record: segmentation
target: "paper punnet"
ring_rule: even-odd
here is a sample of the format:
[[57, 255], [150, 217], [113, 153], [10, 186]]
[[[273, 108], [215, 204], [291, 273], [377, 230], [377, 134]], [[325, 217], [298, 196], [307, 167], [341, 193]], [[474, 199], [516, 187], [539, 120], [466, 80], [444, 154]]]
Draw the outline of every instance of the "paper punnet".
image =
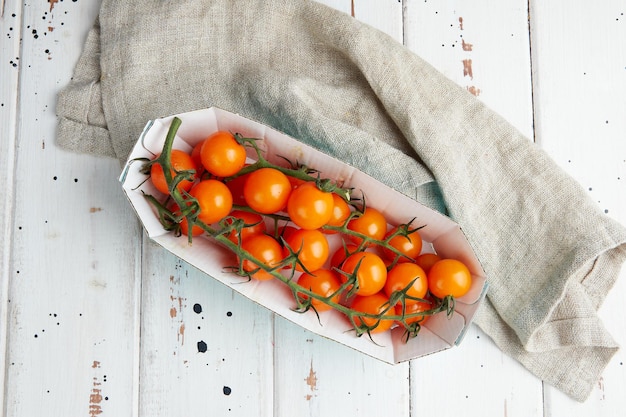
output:
[[[487, 285], [485, 274], [459, 225], [445, 216], [394, 190], [355, 168], [323, 153], [267, 126], [218, 108], [210, 108], [149, 121], [131, 152], [120, 178], [125, 193], [146, 231], [148, 237], [172, 253], [235, 291], [314, 333], [336, 341], [385, 362], [394, 364], [450, 348], [460, 343], [486, 293]], [[270, 162], [278, 163], [280, 156], [318, 170], [324, 178], [335, 179], [356, 190], [362, 190], [370, 205], [380, 210], [391, 224], [403, 224], [415, 218], [418, 225], [426, 225], [420, 231], [424, 244], [424, 251], [433, 251], [443, 257], [457, 259], [465, 263], [472, 273], [472, 286], [469, 292], [456, 300], [454, 313], [448, 318], [445, 313], [432, 316], [422, 327], [417, 337], [405, 341], [403, 326], [385, 332], [372, 335], [374, 342], [366, 335], [357, 337], [345, 315], [333, 310], [322, 312], [318, 316], [312, 311], [301, 313], [292, 310], [295, 303], [291, 291], [280, 280], [258, 281], [247, 281], [224, 268], [233, 264], [233, 253], [208, 238], [196, 237], [190, 246], [186, 236], [177, 237], [163, 228], [151, 203], [145, 198], [145, 194], [158, 195], [157, 191], [141, 170], [140, 158], [151, 159], [161, 152], [170, 124], [174, 117], [183, 120], [173, 144], [173, 148], [190, 152], [195, 145], [217, 130], [225, 130], [260, 139], [259, 145]]]

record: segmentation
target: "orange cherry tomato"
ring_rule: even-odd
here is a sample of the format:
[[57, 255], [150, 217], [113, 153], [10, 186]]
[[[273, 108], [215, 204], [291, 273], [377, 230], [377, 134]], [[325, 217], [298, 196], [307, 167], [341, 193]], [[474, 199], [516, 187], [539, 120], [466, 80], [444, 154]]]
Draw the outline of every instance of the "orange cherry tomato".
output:
[[232, 208], [232, 196], [230, 191], [222, 181], [211, 179], [201, 181], [192, 187], [189, 194], [198, 200], [199, 206], [198, 220], [208, 224], [217, 222], [229, 214]]
[[[351, 212], [350, 205], [341, 197], [337, 193], [332, 193], [333, 201], [333, 208], [331, 216], [326, 225], [330, 226], [339, 227], [343, 226], [346, 220], [349, 216]], [[323, 232], [331, 234], [337, 233], [338, 232], [328, 229], [324, 229]]]
[[204, 140], [201, 150], [201, 158], [204, 168], [210, 173], [218, 177], [226, 177], [236, 174], [244, 166], [246, 159], [246, 151], [244, 146], [240, 144], [230, 132], [222, 131], [217, 131]]
[[[371, 207], [366, 207], [365, 211], [359, 216], [349, 221], [348, 225], [348, 229], [366, 236], [373, 239], [382, 240], [387, 232], [387, 223], [385, 218], [380, 211]], [[350, 237], [354, 243], [359, 244], [364, 240], [360, 237], [350, 235]]]
[[417, 257], [415, 262], [427, 273], [429, 272], [431, 267], [438, 261], [441, 260], [441, 257], [433, 253], [425, 253], [423, 254], [422, 254]]
[[415, 298], [424, 299], [428, 290], [428, 282], [426, 274], [417, 264], [405, 262], [396, 264], [388, 273], [386, 282], [384, 287], [384, 291], [389, 298], [395, 291], [402, 291], [409, 286], [406, 292], [405, 304], [413, 304], [419, 301], [411, 298]]
[[291, 191], [287, 204], [287, 212], [292, 222], [301, 228], [310, 230], [319, 228], [326, 224], [330, 219], [333, 212], [333, 194], [328, 192], [321, 191], [314, 182], [307, 182], [298, 186]]
[[294, 233], [297, 229], [296, 227], [288, 225], [284, 225], [284, 226], [279, 227], [277, 232], [278, 239], [281, 240], [279, 239], [287, 240], [290, 235]]
[[242, 220], [244, 224], [240, 231], [234, 230], [227, 234], [226, 237], [234, 243], [237, 244], [242, 241], [253, 235], [264, 233], [266, 230], [266, 225], [262, 216], [256, 213], [249, 212], [238, 210], [233, 210], [226, 219], [227, 224], [232, 224], [236, 220]]
[[[180, 222], [181, 233], [188, 237], [189, 234], [189, 227], [188, 222], [186, 217], [184, 216]], [[192, 235], [193, 237], [201, 235], [205, 232], [200, 226], [194, 224], [192, 231]], [[180, 215], [180, 209], [177, 204], [173, 203], [171, 207], [171, 211], [176, 215]]]
[[383, 314], [385, 309], [389, 308], [389, 301], [387, 297], [380, 293], [376, 293], [368, 296], [356, 296], [351, 306], [353, 310], [368, 314], [378, 315], [382, 315], [380, 319], [372, 317], [359, 316], [355, 316], [356, 325], [377, 326], [369, 331], [371, 333], [380, 333], [389, 330], [394, 323], [394, 320], [390, 319], [385, 319], [386, 316], [393, 316], [395, 312], [393, 307], [389, 309]]
[[201, 177], [205, 170], [205, 169], [202, 163], [201, 156], [201, 152], [202, 146], [204, 142], [199, 142], [199, 143], [195, 145], [190, 155], [196, 167], [197, 172], [196, 176], [199, 178]]
[[343, 245], [332, 254], [330, 262], [330, 266], [335, 268], [339, 268], [344, 261], [349, 255], [355, 253], [359, 246], [352, 244], [346, 244], [345, 246]]
[[[404, 308], [404, 315], [406, 316], [427, 311], [433, 308], [433, 306], [430, 302], [426, 301], [421, 301], [411, 304], [406, 304]], [[413, 317], [406, 317], [404, 320], [407, 324], [411, 324], [416, 322], [422, 325], [429, 319], [430, 315], [418, 315]], [[402, 304], [396, 304], [395, 309], [395, 314], [399, 316], [403, 316], [403, 308]]]
[[[285, 242], [291, 249], [294, 253], [298, 253], [298, 259], [299, 263], [296, 264], [296, 270], [301, 271], [314, 271], [323, 267], [329, 256], [329, 245], [326, 236], [318, 230], [298, 229], [284, 237]], [[289, 255], [289, 250], [285, 247], [284, 252], [285, 256]]]
[[[399, 256], [394, 252], [386, 247], [382, 247], [382, 251], [383, 255], [387, 260], [392, 261], [398, 257], [398, 262], [409, 262], [415, 260], [420, 253], [422, 248], [422, 240], [420, 235], [416, 229], [406, 235], [399, 234], [391, 238], [388, 242], [389, 245], [400, 252], [403, 256]], [[399, 228], [395, 227], [384, 237], [388, 238]]]
[[[170, 161], [172, 178], [174, 178], [177, 172], [192, 170], [197, 172], [197, 168], [190, 155], [184, 151], [173, 149], [172, 148]], [[162, 166], [158, 163], [153, 163], [150, 168], [150, 175], [153, 185], [161, 192], [165, 194], [169, 194], [169, 190]], [[193, 185], [193, 181], [183, 180], [176, 186], [180, 190], [189, 191]]]
[[247, 205], [244, 196], [244, 186], [250, 174], [248, 173], [229, 180], [225, 183], [231, 192], [233, 199], [233, 204], [238, 205]]
[[[282, 248], [280, 244], [275, 239], [268, 235], [264, 234], [257, 234], [250, 237], [242, 242], [242, 249], [249, 253], [253, 257], [261, 264], [271, 268], [277, 267], [283, 259]], [[244, 270], [248, 272], [258, 270], [251, 275], [251, 278], [258, 280], [269, 280], [273, 278], [272, 274], [263, 269], [259, 269], [258, 265], [249, 260], [244, 260], [242, 264]]]
[[469, 290], [471, 286], [472, 280], [471, 274], [466, 265], [459, 261], [454, 259], [442, 259], [434, 264], [428, 273], [428, 285], [430, 293], [439, 298], [443, 298], [448, 295], [455, 297], [460, 297], [466, 294]]
[[[372, 295], [382, 290], [385, 284], [387, 277], [387, 270], [384, 261], [377, 255], [371, 252], [357, 252], [347, 257], [342, 265], [340, 269], [349, 275], [356, 274], [356, 278], [358, 286], [356, 294], [364, 296]], [[346, 282], [349, 278], [342, 274], [342, 279]]]
[[244, 185], [244, 197], [248, 206], [259, 213], [268, 214], [275, 213], [284, 209], [291, 192], [291, 185], [286, 175], [274, 168], [262, 168], [250, 173]]
[[[341, 283], [337, 273], [327, 269], [319, 269], [310, 273], [304, 273], [300, 275], [297, 282], [300, 286], [326, 298], [331, 297], [331, 295], [335, 294], [330, 300], [335, 303], [339, 303], [340, 294], [336, 292], [340, 289]], [[313, 298], [311, 302], [312, 305], [318, 312], [332, 309], [332, 307], [320, 300]], [[300, 293], [297, 294], [304, 299], [308, 299], [307, 295]]]

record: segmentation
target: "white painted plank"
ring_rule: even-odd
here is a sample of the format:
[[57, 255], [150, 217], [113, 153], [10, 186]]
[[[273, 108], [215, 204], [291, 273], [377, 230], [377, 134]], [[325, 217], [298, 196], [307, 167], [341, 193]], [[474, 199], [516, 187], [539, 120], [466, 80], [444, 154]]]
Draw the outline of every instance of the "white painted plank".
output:
[[[532, 31], [536, 133], [537, 142], [568, 172], [577, 180], [607, 215], [626, 225], [626, 76], [626, 2], [622, 0], [603, 3], [589, 3], [580, 1], [530, 2], [530, 19]], [[545, 395], [546, 416], [570, 417], [583, 416], [614, 416], [623, 414], [626, 403], [623, 393], [626, 386], [626, 355], [620, 350], [606, 369], [588, 401], [583, 404], [576, 403], [552, 387], [546, 386]], [[621, 276], [599, 312], [607, 328], [621, 346], [626, 345], [626, 320], [622, 309], [626, 301], [626, 269], [622, 269]]]
[[[468, 90], [507, 119], [529, 138], [533, 136], [530, 57], [529, 52], [526, 1], [490, 2], [481, 0], [437, 2], [416, 0], [405, 2], [404, 40], [407, 47], [422, 57], [449, 78]], [[444, 416], [463, 415], [543, 416], [541, 382], [515, 361], [504, 355], [480, 329], [473, 325], [460, 346], [445, 352], [411, 361], [411, 397], [413, 404], [419, 405], [419, 413], [430, 414], [441, 413], [441, 404], [446, 404]]]
[[[0, 261], [0, 357], [6, 358], [8, 326], [10, 260], [13, 225], [12, 219], [14, 196], [14, 165], [16, 142], [17, 87], [18, 83], [20, 44], [21, 33], [22, 3], [8, 5], [0, 18], [2, 36], [0, 40], [0, 61], [3, 65], [0, 80], [0, 174], [4, 180], [4, 190], [0, 205], [0, 247], [2, 254]], [[0, 407], [4, 404], [4, 390], [6, 362], [0, 361]]]
[[152, 242], [146, 241], [143, 262], [140, 403], [140, 416], [171, 415], [203, 415], [210, 411], [216, 415], [243, 416], [271, 416], [273, 411], [273, 336], [272, 315], [269, 311], [236, 293], [210, 277], [191, 267]]
[[526, 1], [495, 2], [486, 0], [454, 1], [439, 1], [405, 0], [405, 45], [427, 61], [449, 78], [470, 91], [491, 108], [500, 114], [525, 135], [532, 139], [533, 133], [530, 59]]
[[118, 416], [132, 415], [136, 409], [136, 364], [138, 349], [138, 264], [140, 244], [138, 223], [128, 208], [116, 178], [119, 172], [118, 161], [97, 159], [61, 151], [55, 147], [56, 115], [54, 110], [57, 90], [68, 82], [88, 31], [99, 7], [99, 1], [77, 2], [26, 2], [23, 7], [22, 46], [18, 67], [20, 77], [19, 106], [17, 113], [17, 145], [12, 246], [8, 274], [10, 299], [5, 405], [5, 416], [42, 415], [96, 415], [100, 412]]
[[403, 8], [402, 1], [394, 0], [353, 0], [353, 16], [360, 21], [370, 25], [387, 34], [401, 43], [403, 42]]
[[[276, 392], [275, 417], [286, 417], [308, 415], [316, 416], [345, 415], [366, 417], [380, 415], [399, 416], [410, 416], [408, 364], [389, 365], [304, 330], [281, 318], [275, 318], [275, 388]], [[393, 36], [400, 42], [402, 30], [401, 8], [396, 1], [373, 2], [352, 1], [323, 1], [328, 5], [344, 12], [349, 9], [355, 17], [384, 31]], [[394, 7], [388, 10], [389, 4]]]

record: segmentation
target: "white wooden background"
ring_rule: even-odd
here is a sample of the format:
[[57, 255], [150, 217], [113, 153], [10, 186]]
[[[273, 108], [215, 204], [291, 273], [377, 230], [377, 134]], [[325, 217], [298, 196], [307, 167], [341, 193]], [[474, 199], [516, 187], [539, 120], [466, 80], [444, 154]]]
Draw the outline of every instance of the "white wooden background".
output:
[[[0, 27], [0, 175], [3, 182], [0, 213], [2, 255], [0, 265], [0, 369], [0, 402], [4, 416], [286, 416], [398, 416], [612, 417], [625, 414], [626, 354], [621, 350], [611, 362], [586, 403], [576, 403], [507, 357], [475, 325], [460, 347], [397, 366], [386, 365], [307, 332], [277, 317], [202, 275], [146, 240], [118, 184], [118, 162], [69, 153], [55, 147], [55, 94], [67, 84], [99, 5], [99, 0], [6, 0]], [[389, 33], [504, 116], [576, 178], [607, 214], [626, 225], [626, 1], [538, 0], [489, 1], [485, 0], [325, 0], [321, 1]], [[600, 312], [619, 344], [626, 345], [626, 273], [626, 269]]]

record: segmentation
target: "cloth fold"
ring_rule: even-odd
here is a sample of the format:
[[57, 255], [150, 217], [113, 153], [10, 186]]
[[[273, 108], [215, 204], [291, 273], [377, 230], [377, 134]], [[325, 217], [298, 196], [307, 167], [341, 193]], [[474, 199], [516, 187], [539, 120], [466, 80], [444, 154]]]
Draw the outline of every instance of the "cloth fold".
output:
[[462, 226], [489, 277], [490, 291], [475, 321], [505, 353], [523, 363], [531, 372], [579, 401], [585, 400], [618, 347], [596, 313], [617, 278], [626, 255], [626, 229], [601, 212], [580, 186], [551, 160], [549, 156], [484, 104], [391, 38], [345, 14], [309, 0], [202, 0], [171, 2], [144, 0], [123, 3], [104, 0], [71, 82], [58, 94], [58, 145], [68, 149], [125, 160], [147, 120], [210, 106], [221, 107], [271, 126], [355, 166], [397, 190], [450, 216]]

